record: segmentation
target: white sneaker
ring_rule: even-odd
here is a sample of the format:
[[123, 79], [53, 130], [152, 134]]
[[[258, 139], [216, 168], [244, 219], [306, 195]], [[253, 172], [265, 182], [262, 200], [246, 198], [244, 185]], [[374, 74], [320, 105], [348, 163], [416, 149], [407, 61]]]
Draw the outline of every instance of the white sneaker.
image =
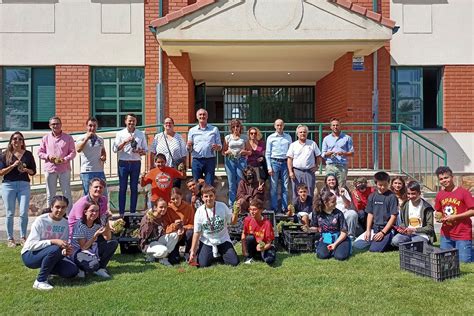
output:
[[249, 265], [253, 263], [254, 259], [253, 261], [253, 258], [248, 258], [244, 261], [244, 265], [245, 264]]
[[159, 263], [160, 263], [165, 266], [172, 266], [171, 264], [167, 258], [161, 258], [160, 260], [159, 258]]
[[43, 282], [40, 282], [36, 280], [35, 281], [33, 285], [34, 290], [35, 289], [42, 290], [52, 290], [53, 288], [47, 281]]
[[85, 272], [82, 270], [80, 268], [76, 276], [78, 278], [85, 278]]
[[94, 272], [95, 275], [105, 278], [109, 278], [111, 277], [107, 272], [105, 269], [102, 268]]

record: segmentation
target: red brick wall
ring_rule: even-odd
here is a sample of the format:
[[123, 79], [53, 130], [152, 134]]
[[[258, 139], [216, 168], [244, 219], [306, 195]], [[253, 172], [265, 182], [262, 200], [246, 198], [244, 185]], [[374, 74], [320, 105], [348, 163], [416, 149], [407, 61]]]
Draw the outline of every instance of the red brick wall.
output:
[[443, 113], [443, 127], [450, 132], [474, 132], [474, 65], [446, 65], [444, 69], [443, 88], [444, 88]]
[[158, 75], [159, 75], [158, 68], [159, 58], [158, 50], [159, 46], [154, 35], [150, 31], [148, 27], [154, 19], [158, 18], [159, 14], [159, 0], [149, 0], [144, 2], [145, 10], [144, 20], [145, 34], [145, 109], [145, 117], [144, 124], [156, 124], [156, 86], [159, 80]]
[[64, 131], [69, 132], [75, 132], [84, 130], [85, 124], [87, 119], [90, 115], [90, 67], [86, 65], [57, 65], [55, 69], [56, 93], [56, 115], [60, 117], [62, 121]]
[[191, 62], [187, 53], [183, 53], [183, 55], [178, 57], [168, 57], [168, 87], [167, 92], [168, 104], [168, 113], [175, 121], [175, 123], [188, 123], [194, 121], [194, 82], [191, 71]]

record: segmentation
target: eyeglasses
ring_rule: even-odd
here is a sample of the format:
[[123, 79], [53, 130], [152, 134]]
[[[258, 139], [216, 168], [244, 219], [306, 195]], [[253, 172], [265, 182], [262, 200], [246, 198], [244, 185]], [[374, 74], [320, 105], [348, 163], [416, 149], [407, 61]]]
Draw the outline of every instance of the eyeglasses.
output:
[[24, 139], [23, 138], [15, 137], [11, 139], [14, 141], [23, 141]]

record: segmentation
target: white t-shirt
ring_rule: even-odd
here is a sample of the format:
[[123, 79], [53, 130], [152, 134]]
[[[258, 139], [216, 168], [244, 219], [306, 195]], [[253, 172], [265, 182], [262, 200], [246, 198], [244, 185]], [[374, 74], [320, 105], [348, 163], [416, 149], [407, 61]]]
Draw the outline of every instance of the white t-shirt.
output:
[[[83, 149], [80, 154], [81, 158], [81, 173], [94, 172], [104, 172], [104, 164], [100, 159], [103, 146], [104, 148], [104, 142], [103, 137], [97, 136], [95, 140], [89, 139], [86, 143]], [[76, 144], [82, 143], [86, 137], [87, 133], [78, 138], [76, 141]]]
[[21, 255], [27, 251], [35, 251], [40, 250], [47, 247], [51, 245], [51, 239], [60, 239], [68, 242], [68, 238], [69, 232], [68, 223], [67, 219], [63, 218], [58, 221], [53, 220], [48, 213], [40, 215], [36, 218], [32, 225], [31, 231], [21, 251]]
[[[422, 227], [422, 215], [421, 213], [423, 205], [422, 201], [420, 200], [418, 205], [416, 206], [413, 205], [412, 201], [408, 201], [408, 219], [409, 227], [414, 229]], [[429, 236], [423, 233], [416, 233], [416, 235], [423, 237], [429, 240]]]
[[315, 157], [322, 155], [317, 145], [314, 141], [307, 139], [303, 145], [298, 140], [290, 144], [287, 154], [287, 157], [293, 158], [293, 167], [296, 168], [305, 170], [310, 169], [314, 167], [316, 163]]
[[194, 228], [195, 232], [201, 232], [200, 241], [209, 246], [217, 246], [227, 241], [231, 242], [227, 227], [231, 223], [232, 217], [232, 212], [224, 203], [217, 201], [215, 203], [215, 207], [210, 209], [203, 205], [199, 207], [196, 211], [194, 219]]
[[234, 138], [234, 135], [230, 134], [225, 136], [225, 141], [227, 142], [229, 150], [231, 150], [233, 156], [238, 157], [240, 157], [241, 151], [245, 149], [245, 144], [247, 140], [247, 139], [246, 135], [242, 135], [238, 138]]
[[[342, 196], [337, 194], [335, 190], [331, 189], [330, 191], [336, 196], [336, 208], [343, 212], [343, 213], [347, 211], [348, 210], [345, 206], [344, 201]], [[347, 200], [351, 201], [350, 195], [349, 194], [347, 190], [345, 190], [344, 197], [346, 197]]]

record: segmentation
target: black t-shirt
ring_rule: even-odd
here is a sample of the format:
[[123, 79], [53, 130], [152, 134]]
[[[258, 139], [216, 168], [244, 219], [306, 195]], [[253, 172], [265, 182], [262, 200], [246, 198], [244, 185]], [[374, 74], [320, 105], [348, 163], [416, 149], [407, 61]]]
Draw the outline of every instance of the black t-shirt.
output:
[[[3, 182], [23, 181], [30, 182], [30, 178], [27, 172], [22, 172], [24, 173], [19, 172], [17, 168], [13, 168], [9, 173], [5, 174], [3, 178]], [[20, 161], [26, 165], [26, 168], [33, 170], [36, 174], [36, 164], [33, 156], [31, 152], [26, 150], [20, 160]], [[0, 157], [0, 169], [3, 169], [7, 167], [12, 164], [7, 164], [5, 152]], [[12, 163], [18, 160], [14, 155], [12, 158]]]
[[339, 209], [335, 208], [330, 215], [324, 212], [317, 213], [315, 212], [312, 213], [312, 222], [311, 220], [312, 225], [321, 228], [321, 233], [333, 233], [346, 232], [347, 234], [348, 229], [346, 221], [343, 213]]
[[398, 200], [395, 194], [388, 190], [383, 194], [381, 194], [377, 191], [376, 191], [369, 195], [367, 206], [365, 210], [368, 213], [373, 214], [374, 218], [374, 226], [385, 226], [387, 223], [391, 215], [398, 215]]
[[295, 211], [296, 213], [301, 212], [307, 212], [305, 213], [311, 214], [313, 201], [311, 196], [307, 196], [307, 198], [304, 203], [300, 201], [299, 197], [297, 197], [295, 202], [294, 203]]

